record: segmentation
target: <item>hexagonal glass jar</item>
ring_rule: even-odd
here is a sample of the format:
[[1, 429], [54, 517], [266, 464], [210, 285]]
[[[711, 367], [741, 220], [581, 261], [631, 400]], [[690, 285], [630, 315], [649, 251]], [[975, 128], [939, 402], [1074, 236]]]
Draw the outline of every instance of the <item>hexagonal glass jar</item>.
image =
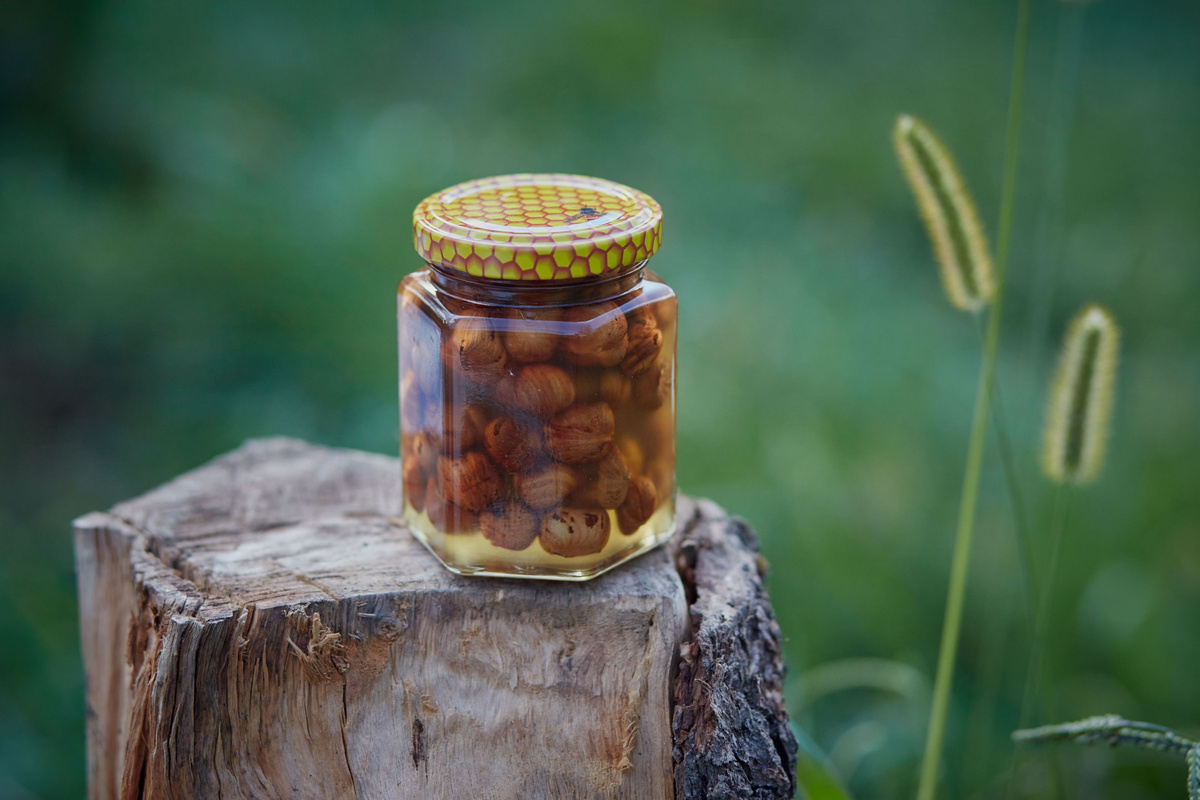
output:
[[426, 199], [415, 213], [415, 241], [428, 265], [403, 279], [398, 294], [401, 442], [404, 518], [412, 533], [450, 570], [461, 573], [584, 581], [667, 540], [675, 528], [675, 409], [676, 299], [672, 290], [645, 267], [660, 240], [661, 212], [651, 198], [618, 184], [576, 175], [515, 175], [461, 184]]

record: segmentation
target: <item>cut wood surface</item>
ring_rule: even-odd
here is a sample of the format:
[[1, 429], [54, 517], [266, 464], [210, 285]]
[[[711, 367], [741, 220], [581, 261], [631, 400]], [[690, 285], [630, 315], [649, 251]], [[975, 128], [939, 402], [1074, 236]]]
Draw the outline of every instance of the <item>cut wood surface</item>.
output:
[[785, 798], [793, 795], [796, 746], [783, 711], [780, 636], [763, 587], [754, 534], [710, 502], [679, 498], [679, 533], [670, 544], [583, 585], [461, 577], [444, 570], [394, 517], [400, 508], [398, 462], [384, 456], [319, 447], [288, 439], [257, 440], [137, 499], [77, 520], [75, 533], [87, 686], [89, 795], [94, 798]]

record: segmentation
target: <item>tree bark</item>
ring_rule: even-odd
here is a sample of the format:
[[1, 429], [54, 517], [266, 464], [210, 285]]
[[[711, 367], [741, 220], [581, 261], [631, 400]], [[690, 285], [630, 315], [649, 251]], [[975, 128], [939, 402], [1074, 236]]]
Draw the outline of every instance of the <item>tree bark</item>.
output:
[[87, 687], [89, 792], [91, 798], [786, 798], [794, 789], [795, 746], [782, 705], [780, 635], [763, 588], [753, 533], [709, 502], [679, 498], [680, 533], [668, 545], [589, 583], [573, 585], [454, 576], [427, 554], [399, 523], [399, 465], [394, 459], [281, 439], [257, 440], [137, 499], [77, 520], [75, 536]]

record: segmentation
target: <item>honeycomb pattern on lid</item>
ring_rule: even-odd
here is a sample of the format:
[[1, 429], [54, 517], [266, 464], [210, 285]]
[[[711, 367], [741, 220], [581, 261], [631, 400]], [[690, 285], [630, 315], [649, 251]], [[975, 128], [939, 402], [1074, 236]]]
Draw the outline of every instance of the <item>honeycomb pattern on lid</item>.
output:
[[600, 276], [632, 266], [654, 254], [661, 244], [661, 209], [651, 197], [626, 186], [597, 178], [560, 174], [517, 174], [474, 180], [445, 189], [423, 200], [414, 211], [414, 241], [416, 250], [425, 261], [480, 277], [519, 280], [564, 280]]

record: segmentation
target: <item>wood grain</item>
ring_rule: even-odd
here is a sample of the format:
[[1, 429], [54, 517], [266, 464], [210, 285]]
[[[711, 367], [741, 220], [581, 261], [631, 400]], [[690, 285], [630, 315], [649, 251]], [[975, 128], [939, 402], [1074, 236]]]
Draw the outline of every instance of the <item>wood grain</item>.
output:
[[[87, 685], [89, 792], [91, 798], [552, 798], [789, 797], [795, 756], [779, 696], [779, 635], [756, 569], [752, 536], [713, 505], [680, 498], [682, 533], [672, 544], [584, 585], [457, 577], [443, 569], [398, 523], [400, 470], [395, 459], [280, 439], [257, 440], [137, 499], [76, 521], [76, 545]], [[755, 660], [736, 668], [737, 655], [716, 646], [729, 609], [747, 604], [730, 629]], [[754, 795], [720, 794], [729, 767], [765, 789]], [[740, 735], [726, 723], [757, 725], [745, 758], [729, 760]]]

